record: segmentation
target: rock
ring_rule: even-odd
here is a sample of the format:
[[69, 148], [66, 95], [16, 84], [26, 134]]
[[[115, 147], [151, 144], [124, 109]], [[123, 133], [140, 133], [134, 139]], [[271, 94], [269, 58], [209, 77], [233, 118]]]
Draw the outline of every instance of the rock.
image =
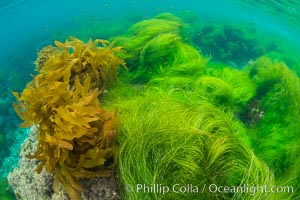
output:
[[[30, 159], [25, 156], [34, 154], [37, 145], [36, 136], [37, 126], [32, 126], [29, 137], [25, 141], [22, 146], [20, 153], [20, 158], [18, 167], [13, 170], [8, 176], [8, 180], [13, 189], [17, 199], [28, 200], [36, 199], [43, 200], [69, 200], [69, 198], [60, 186], [60, 190], [58, 194], [54, 193], [53, 186], [53, 175], [47, 172], [43, 169], [41, 173], [39, 174], [35, 171], [39, 161], [35, 159]], [[85, 179], [79, 180], [80, 184], [86, 189], [81, 195], [83, 200], [115, 200], [119, 199], [117, 192], [117, 187], [115, 181], [114, 176], [109, 176], [111, 177], [101, 178]]]

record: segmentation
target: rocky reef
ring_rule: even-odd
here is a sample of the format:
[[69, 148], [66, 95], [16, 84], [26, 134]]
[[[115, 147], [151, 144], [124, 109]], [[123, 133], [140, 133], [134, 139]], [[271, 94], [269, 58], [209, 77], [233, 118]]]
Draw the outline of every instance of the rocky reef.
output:
[[[62, 187], [59, 188], [59, 192], [55, 193], [53, 189], [54, 178], [52, 174], [43, 169], [41, 173], [37, 173], [36, 168], [39, 162], [35, 159], [31, 159], [27, 158], [27, 155], [33, 154], [36, 150], [38, 142], [36, 141], [37, 127], [33, 126], [31, 129], [30, 134], [22, 146], [20, 153], [20, 158], [18, 167], [11, 172], [8, 177], [9, 182], [13, 189], [17, 199], [29, 199], [52, 200], [68, 200], [69, 198], [67, 194]], [[119, 199], [117, 192], [117, 187], [115, 181], [114, 176], [109, 176], [111, 177], [107, 177], [88, 179], [83, 179], [79, 181], [81, 185], [86, 189], [81, 195], [82, 200], [97, 200], [101, 199], [106, 200]]]

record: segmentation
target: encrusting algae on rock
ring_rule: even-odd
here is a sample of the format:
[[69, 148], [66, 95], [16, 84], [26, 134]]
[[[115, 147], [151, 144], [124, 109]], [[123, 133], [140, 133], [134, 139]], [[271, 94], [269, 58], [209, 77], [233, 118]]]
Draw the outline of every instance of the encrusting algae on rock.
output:
[[37, 138], [38, 142], [38, 146], [34, 155], [28, 155], [29, 158], [35, 158], [40, 161], [36, 170], [40, 173], [44, 166], [47, 172], [54, 174], [54, 191], [58, 192], [59, 185], [60, 183], [72, 200], [81, 199], [80, 193], [84, 189], [78, 182], [79, 178], [105, 177], [110, 175], [112, 167], [116, 164], [118, 148], [116, 141], [119, 132], [120, 118], [119, 120], [117, 109], [113, 112], [103, 108], [98, 98], [113, 80], [117, 80], [117, 70], [120, 65], [126, 68], [125, 62], [114, 54], [121, 51], [121, 47], [114, 47], [108, 41], [102, 40], [89, 40], [87, 44], [71, 36], [71, 41], [67, 41], [63, 43], [56, 41], [55, 43], [56, 47], [51, 47], [49, 54], [45, 56], [40, 53], [36, 69], [39, 73], [27, 86], [20, 96], [17, 92], [13, 93], [19, 103], [13, 105], [15, 110], [19, 116], [24, 122], [20, 126], [25, 128], [34, 125], [38, 126]]

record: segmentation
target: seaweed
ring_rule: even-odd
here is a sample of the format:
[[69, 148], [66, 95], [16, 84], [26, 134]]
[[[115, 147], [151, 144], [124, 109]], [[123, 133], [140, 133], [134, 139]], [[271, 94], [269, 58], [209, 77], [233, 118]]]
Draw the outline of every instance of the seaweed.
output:
[[296, 163], [299, 163], [299, 153], [300, 149], [298, 135], [299, 137], [300, 104], [300, 81], [296, 74], [287, 67], [284, 63], [277, 60], [273, 60], [265, 56], [263, 56], [244, 68], [257, 86], [257, 94], [255, 98], [257, 108], [261, 109], [262, 117], [260, 121], [252, 125], [251, 132], [255, 145], [254, 147], [256, 154], [266, 162], [275, 173], [276, 177], [280, 183], [290, 184], [297, 188], [300, 172], [298, 167], [296, 167]]
[[261, 106], [266, 108], [273, 113], [277, 113], [279, 115], [284, 115], [297, 114], [299, 106], [300, 94], [300, 84], [299, 79], [296, 74], [287, 67], [284, 63], [279, 61], [273, 60], [265, 56], [259, 58], [254, 62], [249, 64], [245, 67], [245, 71], [249, 74], [249, 76], [254, 82], [257, 86], [257, 93], [256, 98], [260, 100]]
[[[29, 158], [35, 158], [39, 161], [37, 171], [44, 169], [54, 175], [54, 190], [58, 192], [60, 184], [72, 199], [80, 199], [80, 193], [85, 188], [77, 181], [82, 178], [109, 176], [113, 168], [117, 170], [116, 180], [119, 185], [120, 197], [127, 200], [146, 199], [296, 199], [300, 194], [274, 194], [261, 191], [238, 193], [213, 193], [206, 191], [176, 193], [171, 191], [167, 193], [138, 191], [137, 185], [144, 184], [150, 188], [158, 185], [171, 187], [177, 184], [185, 187], [215, 184], [232, 186], [255, 185], [289, 185], [299, 189], [299, 154], [300, 82], [296, 75], [286, 64], [275, 59], [279, 55], [274, 54], [272, 59], [266, 56], [251, 60], [271, 50], [277, 50], [277, 45], [268, 40], [265, 45], [254, 37], [259, 34], [253, 25], [202, 26], [199, 34], [191, 38], [202, 50], [198, 49], [191, 42], [187, 25], [173, 14], [163, 13], [151, 19], [140, 21], [129, 28], [123, 35], [112, 38], [116, 43], [103, 40], [90, 40], [85, 43], [73, 37], [63, 43], [56, 41], [54, 46], [46, 46], [39, 54], [36, 64], [37, 74], [21, 94], [13, 93], [19, 104], [12, 104], [23, 122], [20, 127], [38, 126], [38, 146], [34, 155], [28, 155]], [[119, 66], [123, 66], [120, 78], [120, 83], [117, 78]], [[196, 24], [194, 15], [187, 19]], [[115, 43], [124, 47], [114, 47]], [[292, 65], [297, 63], [290, 59]], [[125, 66], [125, 60], [129, 70]]]
[[218, 78], [210, 76], [201, 76], [195, 83], [195, 87], [200, 96], [213, 104], [217, 105], [232, 106], [233, 102], [233, 94], [231, 89], [228, 84], [224, 81]]
[[112, 38], [116, 43], [118, 45], [124, 47], [125, 52], [118, 55], [124, 59], [129, 67], [129, 71], [136, 71], [140, 64], [139, 56], [142, 50], [146, 44], [148, 42], [154, 38], [162, 34], [174, 34], [180, 37], [184, 40], [188, 40], [188, 31], [186, 26], [180, 19], [169, 13], [164, 13], [166, 14], [161, 14], [152, 19], [146, 20], [141, 21], [131, 26], [124, 35]]
[[187, 192], [177, 193], [170, 191], [168, 193], [156, 192], [144, 192], [136, 188], [138, 184], [146, 184], [146, 186], [152, 187], [156, 184], [171, 187], [176, 184], [185, 187], [187, 183], [197, 186], [216, 183], [223, 185], [263, 184], [272, 185], [274, 181], [273, 176], [266, 165], [257, 159], [250, 149], [237, 139], [234, 126], [238, 126], [220, 109], [208, 103], [204, 103], [197, 107], [188, 107], [177, 102], [170, 95], [163, 93], [159, 93], [156, 91], [146, 90], [143, 95], [132, 98], [127, 101], [117, 102], [111, 105], [118, 105], [120, 112], [120, 116], [123, 120], [122, 133], [119, 138], [121, 145], [119, 167], [119, 184], [121, 198], [126, 199], [209, 199], [221, 198], [252, 199], [268, 198], [271, 194], [259, 192], [253, 195], [245, 193], [227, 194], [213, 194], [208, 192], [200, 193]]
[[[138, 199], [142, 198], [157, 199], [196, 199], [194, 195], [178, 194], [166, 194], [168, 195], [138, 193], [134, 187], [140, 183], [170, 185], [177, 183], [191, 183], [201, 185], [198, 179], [208, 181], [207, 177], [216, 177], [217, 183], [239, 185], [243, 183], [266, 184], [290, 184], [296, 188], [299, 177], [299, 170], [295, 167], [299, 162], [296, 155], [299, 150], [297, 135], [299, 116], [299, 81], [297, 76], [282, 62], [271, 60], [265, 56], [253, 61], [258, 56], [277, 47], [270, 43], [264, 46], [257, 46], [258, 40], [246, 34], [248, 28], [255, 31], [250, 24], [244, 31], [232, 26], [222, 27], [222, 34], [210, 39], [215, 41], [214, 47], [221, 52], [218, 58], [205, 57], [177, 32], [163, 32], [158, 35], [154, 34], [141, 42], [134, 55], [131, 51], [124, 53], [126, 60], [126, 54], [131, 64], [130, 73], [124, 80], [136, 79], [138, 84], [131, 86], [137, 89], [119, 98], [120, 90], [112, 90], [112, 99], [121, 100], [116, 106], [121, 107], [122, 127], [122, 135], [119, 140], [122, 145], [120, 155], [120, 191], [125, 199]], [[230, 196], [218, 196], [218, 198], [254, 199], [275, 198], [272, 194], [257, 193], [253, 196], [237, 194]], [[210, 173], [202, 168], [204, 165], [212, 167], [211, 172], [218, 172], [219, 168], [225, 170], [226, 178]], [[215, 31], [213, 27], [207, 27], [201, 34], [208, 35]], [[297, 194], [290, 195], [280, 194], [280, 198], [293, 199]], [[232, 168], [224, 163], [235, 163], [240, 167]], [[200, 163], [204, 159], [211, 161], [211, 165]], [[205, 193], [201, 198], [207, 199], [214, 198]], [[237, 64], [230, 63], [232, 58], [237, 58]], [[227, 149], [231, 152], [233, 157], [227, 157]], [[184, 142], [177, 145], [175, 138]], [[227, 63], [225, 64], [216, 62], [217, 59]], [[231, 150], [231, 144], [236, 147], [235, 151]], [[125, 187], [129, 187], [130, 193], [126, 191]], [[248, 47], [253, 50], [248, 54]], [[244, 64], [248, 64], [245, 68], [241, 69]], [[147, 25], [148, 20], [142, 22]], [[228, 52], [222, 52], [228, 48]], [[195, 160], [200, 161], [195, 164]], [[184, 156], [179, 153], [183, 152]]]
[[248, 75], [248, 73], [243, 70], [239, 70], [227, 65], [211, 61], [211, 62], [208, 63], [207, 68], [207, 74], [214, 77], [218, 78], [224, 81], [232, 91], [232, 99], [234, 107], [234, 111], [237, 113], [241, 113], [250, 100], [252, 100], [256, 94], [256, 86], [254, 82]]
[[35, 62], [35, 70], [38, 71], [41, 69], [50, 58], [52, 55], [52, 57], [59, 56], [59, 52], [60, 53], [58, 48], [51, 45], [49, 45], [41, 49], [38, 53], [38, 57]]
[[6, 178], [0, 177], [0, 194], [1, 200], [15, 200], [16, 198], [11, 187], [10, 186]]
[[202, 22], [196, 30], [192, 30], [192, 40], [194, 44], [198, 46], [202, 51], [203, 55], [210, 55], [214, 61], [223, 62], [223, 63], [232, 65], [233, 67], [241, 69], [248, 61], [256, 58], [263, 55], [268, 52], [276, 50], [280, 47], [273, 41], [274, 35], [271, 40], [257, 30], [259, 29], [252, 23], [238, 23], [206, 24]]
[[160, 77], [152, 78], [147, 85], [148, 86], [154, 88], [154, 87], [158, 87], [170, 92], [171, 91], [182, 91], [180, 92], [184, 91], [186, 92], [191, 91], [194, 89], [193, 84], [194, 80], [190, 77], [174, 76], [162, 76], [164, 77]]
[[[175, 34], [166, 33], [158, 36], [147, 42], [141, 52], [140, 57], [140, 63], [137, 73], [142, 74], [147, 73], [149, 77], [155, 75], [163, 75], [166, 73], [171, 73], [180, 75], [188, 73], [192, 75], [194, 73], [201, 71], [207, 59], [201, 56], [199, 52], [196, 49], [182, 41], [182, 38]], [[190, 63], [197, 63], [197, 68], [188, 68], [192, 65], [187, 65]]]
[[123, 36], [113, 38], [116, 42], [116, 44], [122, 45], [125, 51], [120, 56], [128, 63], [130, 73], [123, 73], [122, 75], [123, 79], [135, 83], [142, 84], [146, 83], [154, 77], [163, 75], [165, 74], [181, 76], [185, 74], [194, 75], [203, 73], [204, 64], [208, 61], [208, 58], [203, 57], [198, 50], [193, 47], [189, 39], [188, 28], [180, 19], [173, 15], [168, 13], [163, 13], [152, 19], [142, 21], [135, 24], [131, 27], [128, 30]]
[[39, 55], [37, 69], [39, 74], [33, 77], [33, 79], [23, 91], [21, 95], [15, 92], [13, 94], [18, 99], [18, 104], [13, 104], [15, 111], [24, 122], [20, 125], [23, 128], [35, 125], [38, 126], [37, 138], [38, 144], [36, 152], [32, 155], [28, 155], [29, 158], [36, 158], [39, 162], [36, 170], [39, 174], [44, 167], [47, 172], [54, 174], [54, 189], [57, 193], [60, 183], [71, 199], [81, 199], [80, 192], [84, 189], [78, 182], [78, 178], [87, 178], [109, 176], [112, 168], [117, 163], [118, 146], [116, 142], [119, 132], [120, 121], [117, 110], [111, 111], [104, 109], [100, 102], [99, 97], [107, 88], [113, 80], [117, 80], [117, 68], [121, 65], [125, 67], [125, 62], [114, 54], [122, 49], [119, 47], [114, 47], [105, 40], [90, 40], [86, 44], [74, 37], [70, 37], [71, 41], [66, 40], [65, 44], [55, 40], [56, 47], [49, 49], [56, 49], [45, 57], [42, 52]]

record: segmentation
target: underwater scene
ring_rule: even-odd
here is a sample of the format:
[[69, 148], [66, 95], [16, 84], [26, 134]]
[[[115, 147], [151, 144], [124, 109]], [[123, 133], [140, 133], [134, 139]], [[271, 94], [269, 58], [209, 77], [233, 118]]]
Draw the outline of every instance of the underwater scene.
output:
[[0, 4], [0, 69], [0, 200], [199, 200], [229, 199], [236, 200], [300, 200], [300, 0], [214, 0], [210, 1], [194, 0], [103, 0], [75, 1], [39, 0], [2, 0]]

